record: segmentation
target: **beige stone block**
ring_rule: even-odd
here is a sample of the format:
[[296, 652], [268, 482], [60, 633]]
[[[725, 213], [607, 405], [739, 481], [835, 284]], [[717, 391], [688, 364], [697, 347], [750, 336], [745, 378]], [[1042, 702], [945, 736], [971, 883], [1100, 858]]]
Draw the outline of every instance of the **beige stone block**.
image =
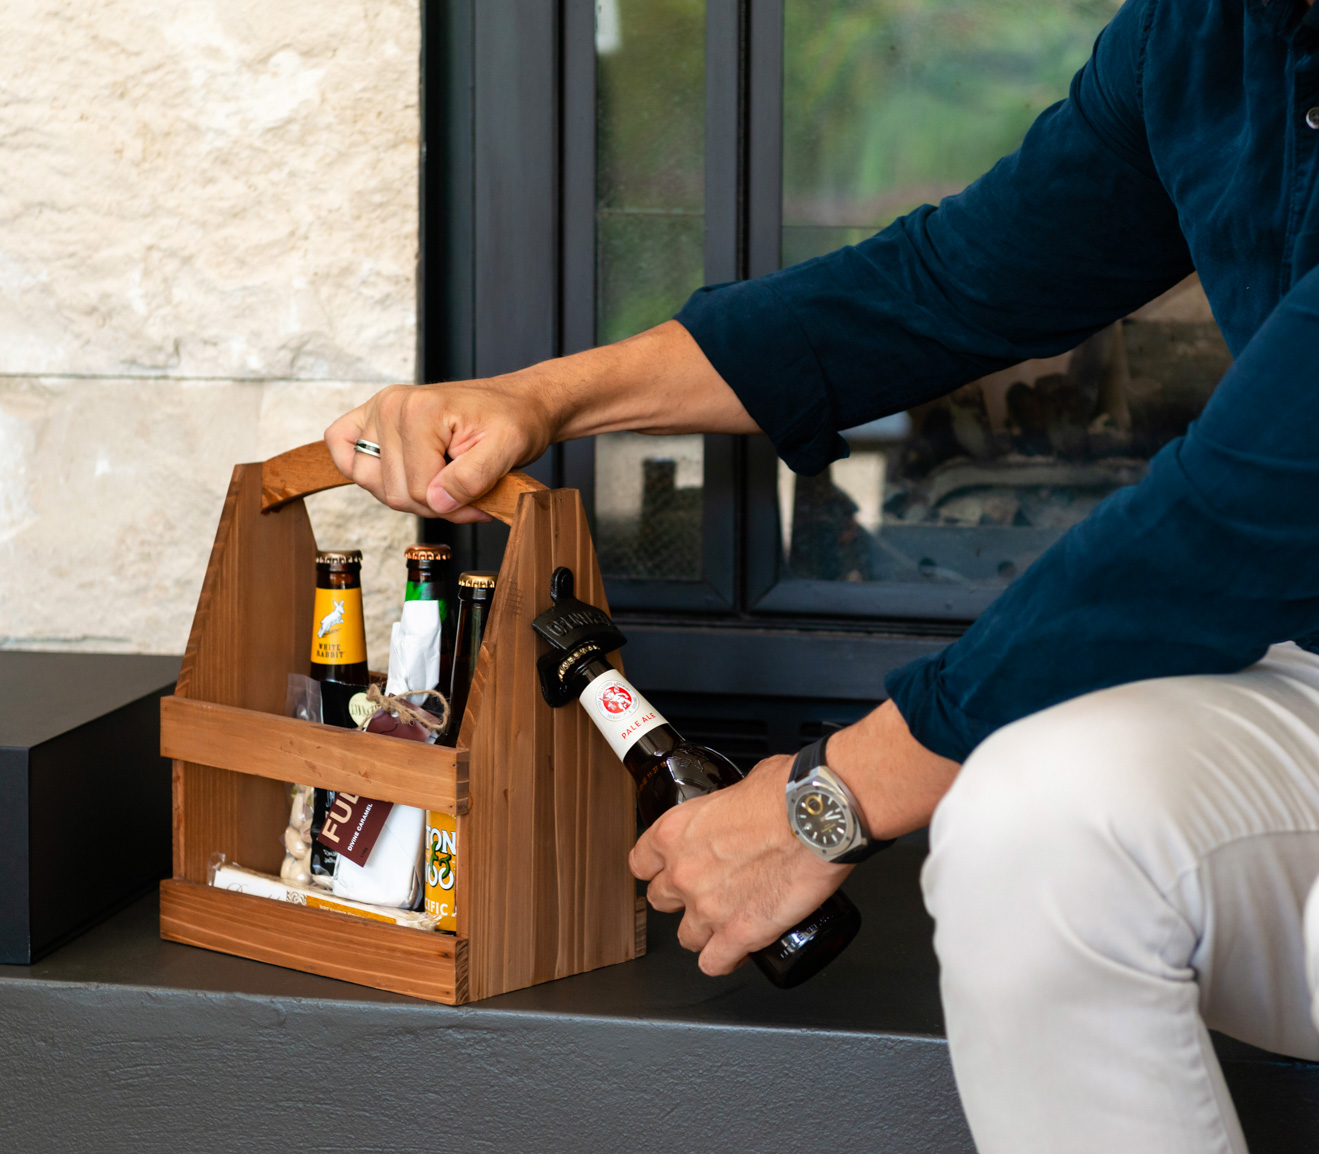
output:
[[7, 446], [0, 477], [0, 572], [4, 572], [4, 596], [0, 598], [0, 643], [6, 647], [182, 653], [232, 464], [254, 455], [263, 386], [259, 384], [9, 379], [0, 382], [0, 442]]
[[[371, 394], [374, 384], [118, 380], [12, 379], [0, 381], [0, 441], [7, 449], [0, 471], [0, 571], [5, 574], [0, 606], [0, 647], [135, 652], [183, 652], [233, 464], [258, 460], [315, 438], [331, 420]], [[416, 537], [416, 519], [386, 509], [360, 490], [342, 490], [315, 496], [307, 501], [319, 542], [362, 547], [369, 653], [380, 667], [388, 660], [388, 627], [398, 615], [403, 589], [402, 549]]]
[[22, 0], [6, 6], [0, 60], [0, 167], [14, 178], [0, 183], [0, 373], [405, 381], [413, 376], [417, 237], [419, 0], [332, 0], [299, 6], [246, 0], [105, 0], [96, 4]]

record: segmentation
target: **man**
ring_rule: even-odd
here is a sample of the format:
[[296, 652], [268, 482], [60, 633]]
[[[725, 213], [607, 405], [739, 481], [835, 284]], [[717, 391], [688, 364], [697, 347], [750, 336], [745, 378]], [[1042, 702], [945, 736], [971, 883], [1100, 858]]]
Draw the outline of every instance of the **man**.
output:
[[[463, 521], [479, 517], [466, 503], [553, 441], [611, 431], [767, 433], [791, 467], [813, 474], [846, 451], [837, 431], [944, 394], [969, 380], [1024, 359], [1059, 354], [1197, 270], [1236, 361], [1197, 423], [1156, 457], [1145, 480], [1116, 494], [1056, 544], [953, 646], [890, 677], [891, 700], [829, 741], [825, 755], [874, 839], [933, 824], [923, 887], [934, 918], [953, 1065], [973, 1132], [984, 1154], [1245, 1151], [1205, 1025], [1287, 1054], [1319, 1060], [1304, 974], [1303, 905], [1319, 870], [1319, 658], [1306, 647], [1319, 637], [1319, 23], [1299, 0], [1130, 0], [1104, 32], [1066, 100], [1040, 116], [1020, 150], [959, 196], [907, 216], [865, 243], [761, 279], [699, 291], [674, 321], [617, 344], [486, 381], [386, 390], [326, 431], [341, 469], [394, 508]], [[631, 862], [657, 909], [685, 911], [678, 936], [709, 974], [725, 973], [819, 903], [848, 873], [795, 840], [784, 810], [790, 758], [769, 758], [742, 785], [672, 810], [637, 843]], [[359, 436], [380, 444], [379, 460], [352, 451]]]

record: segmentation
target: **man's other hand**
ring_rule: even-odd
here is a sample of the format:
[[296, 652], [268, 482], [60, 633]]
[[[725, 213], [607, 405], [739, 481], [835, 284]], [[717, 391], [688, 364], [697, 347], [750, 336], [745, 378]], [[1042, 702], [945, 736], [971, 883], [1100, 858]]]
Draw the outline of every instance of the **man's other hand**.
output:
[[792, 757], [778, 756], [761, 761], [743, 782], [675, 807], [663, 814], [641, 837], [629, 856], [634, 875], [649, 882], [648, 901], [661, 912], [685, 911], [677, 936], [682, 947], [700, 953], [699, 966], [708, 975], [728, 974], [744, 962], [748, 954], [767, 945], [818, 907], [841, 883], [852, 867], [828, 864], [807, 850], [793, 835], [787, 821], [785, 790]]

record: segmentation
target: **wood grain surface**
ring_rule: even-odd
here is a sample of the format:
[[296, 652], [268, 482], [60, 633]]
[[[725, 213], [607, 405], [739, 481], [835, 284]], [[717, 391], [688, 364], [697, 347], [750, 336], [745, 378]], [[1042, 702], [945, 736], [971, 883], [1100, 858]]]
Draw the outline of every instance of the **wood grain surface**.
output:
[[[635, 792], [625, 770], [579, 706], [551, 710], [540, 695], [534, 660], [543, 649], [530, 621], [550, 604], [549, 579], [556, 565], [573, 567], [579, 597], [608, 609], [579, 495], [512, 474], [478, 505], [512, 526], [457, 751], [322, 726], [283, 717], [287, 673], [308, 667], [316, 546], [300, 495], [345, 483], [319, 441], [268, 462], [234, 469], [175, 695], [162, 704], [162, 748], [175, 765], [175, 878], [162, 885], [162, 935], [175, 940], [435, 1000], [461, 1003], [628, 959], [645, 949], [645, 906], [637, 901], [626, 857], [635, 835]], [[278, 873], [292, 780], [458, 814], [458, 939], [213, 889], [206, 886], [208, 862], [215, 851], [248, 868]]]
[[[261, 466], [241, 465], [234, 469], [176, 688], [176, 696], [272, 714], [284, 714], [288, 672], [306, 670], [310, 654], [316, 545], [304, 505], [298, 502], [268, 514], [261, 514]], [[246, 867], [275, 874], [283, 858], [282, 835], [288, 819], [288, 789], [281, 782], [260, 776], [232, 774], [215, 767], [178, 760], [174, 770], [174, 876], [204, 882], [210, 853], [222, 851]]]
[[467, 751], [377, 734], [363, 733], [291, 718], [168, 695], [161, 702], [161, 754], [167, 757], [238, 772], [348, 792], [407, 805], [459, 814], [467, 810]]
[[635, 957], [638, 928], [634, 885], [626, 856], [635, 837], [635, 793], [625, 770], [579, 706], [550, 710], [541, 696], [534, 663], [544, 646], [531, 629], [531, 620], [550, 605], [549, 577], [558, 564], [574, 568], [578, 597], [608, 609], [579, 494], [571, 489], [526, 494], [518, 504], [459, 741], [470, 749], [470, 813], [459, 821], [459, 935], [470, 940], [469, 978], [474, 999]]
[[375, 922], [337, 913], [177, 880], [161, 882], [161, 935], [166, 939], [438, 1002], [457, 1004], [468, 1000], [466, 981], [467, 944], [450, 935]]
[[[324, 442], [318, 440], [267, 460], [262, 466], [262, 509], [275, 509], [295, 499], [328, 489], [352, 483], [335, 465]], [[520, 493], [543, 490], [545, 486], [521, 471], [512, 471], [499, 481], [491, 491], [472, 503], [478, 508], [506, 524], [511, 523]]]

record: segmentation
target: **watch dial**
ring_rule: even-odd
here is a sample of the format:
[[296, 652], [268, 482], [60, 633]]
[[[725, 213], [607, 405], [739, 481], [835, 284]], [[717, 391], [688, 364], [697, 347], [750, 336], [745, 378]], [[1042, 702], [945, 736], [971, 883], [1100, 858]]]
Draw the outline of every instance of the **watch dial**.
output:
[[847, 833], [848, 814], [835, 798], [828, 793], [817, 789], [812, 789], [799, 795], [794, 804], [794, 815], [797, 828], [806, 839], [815, 845], [826, 850], [835, 848], [842, 844]]

